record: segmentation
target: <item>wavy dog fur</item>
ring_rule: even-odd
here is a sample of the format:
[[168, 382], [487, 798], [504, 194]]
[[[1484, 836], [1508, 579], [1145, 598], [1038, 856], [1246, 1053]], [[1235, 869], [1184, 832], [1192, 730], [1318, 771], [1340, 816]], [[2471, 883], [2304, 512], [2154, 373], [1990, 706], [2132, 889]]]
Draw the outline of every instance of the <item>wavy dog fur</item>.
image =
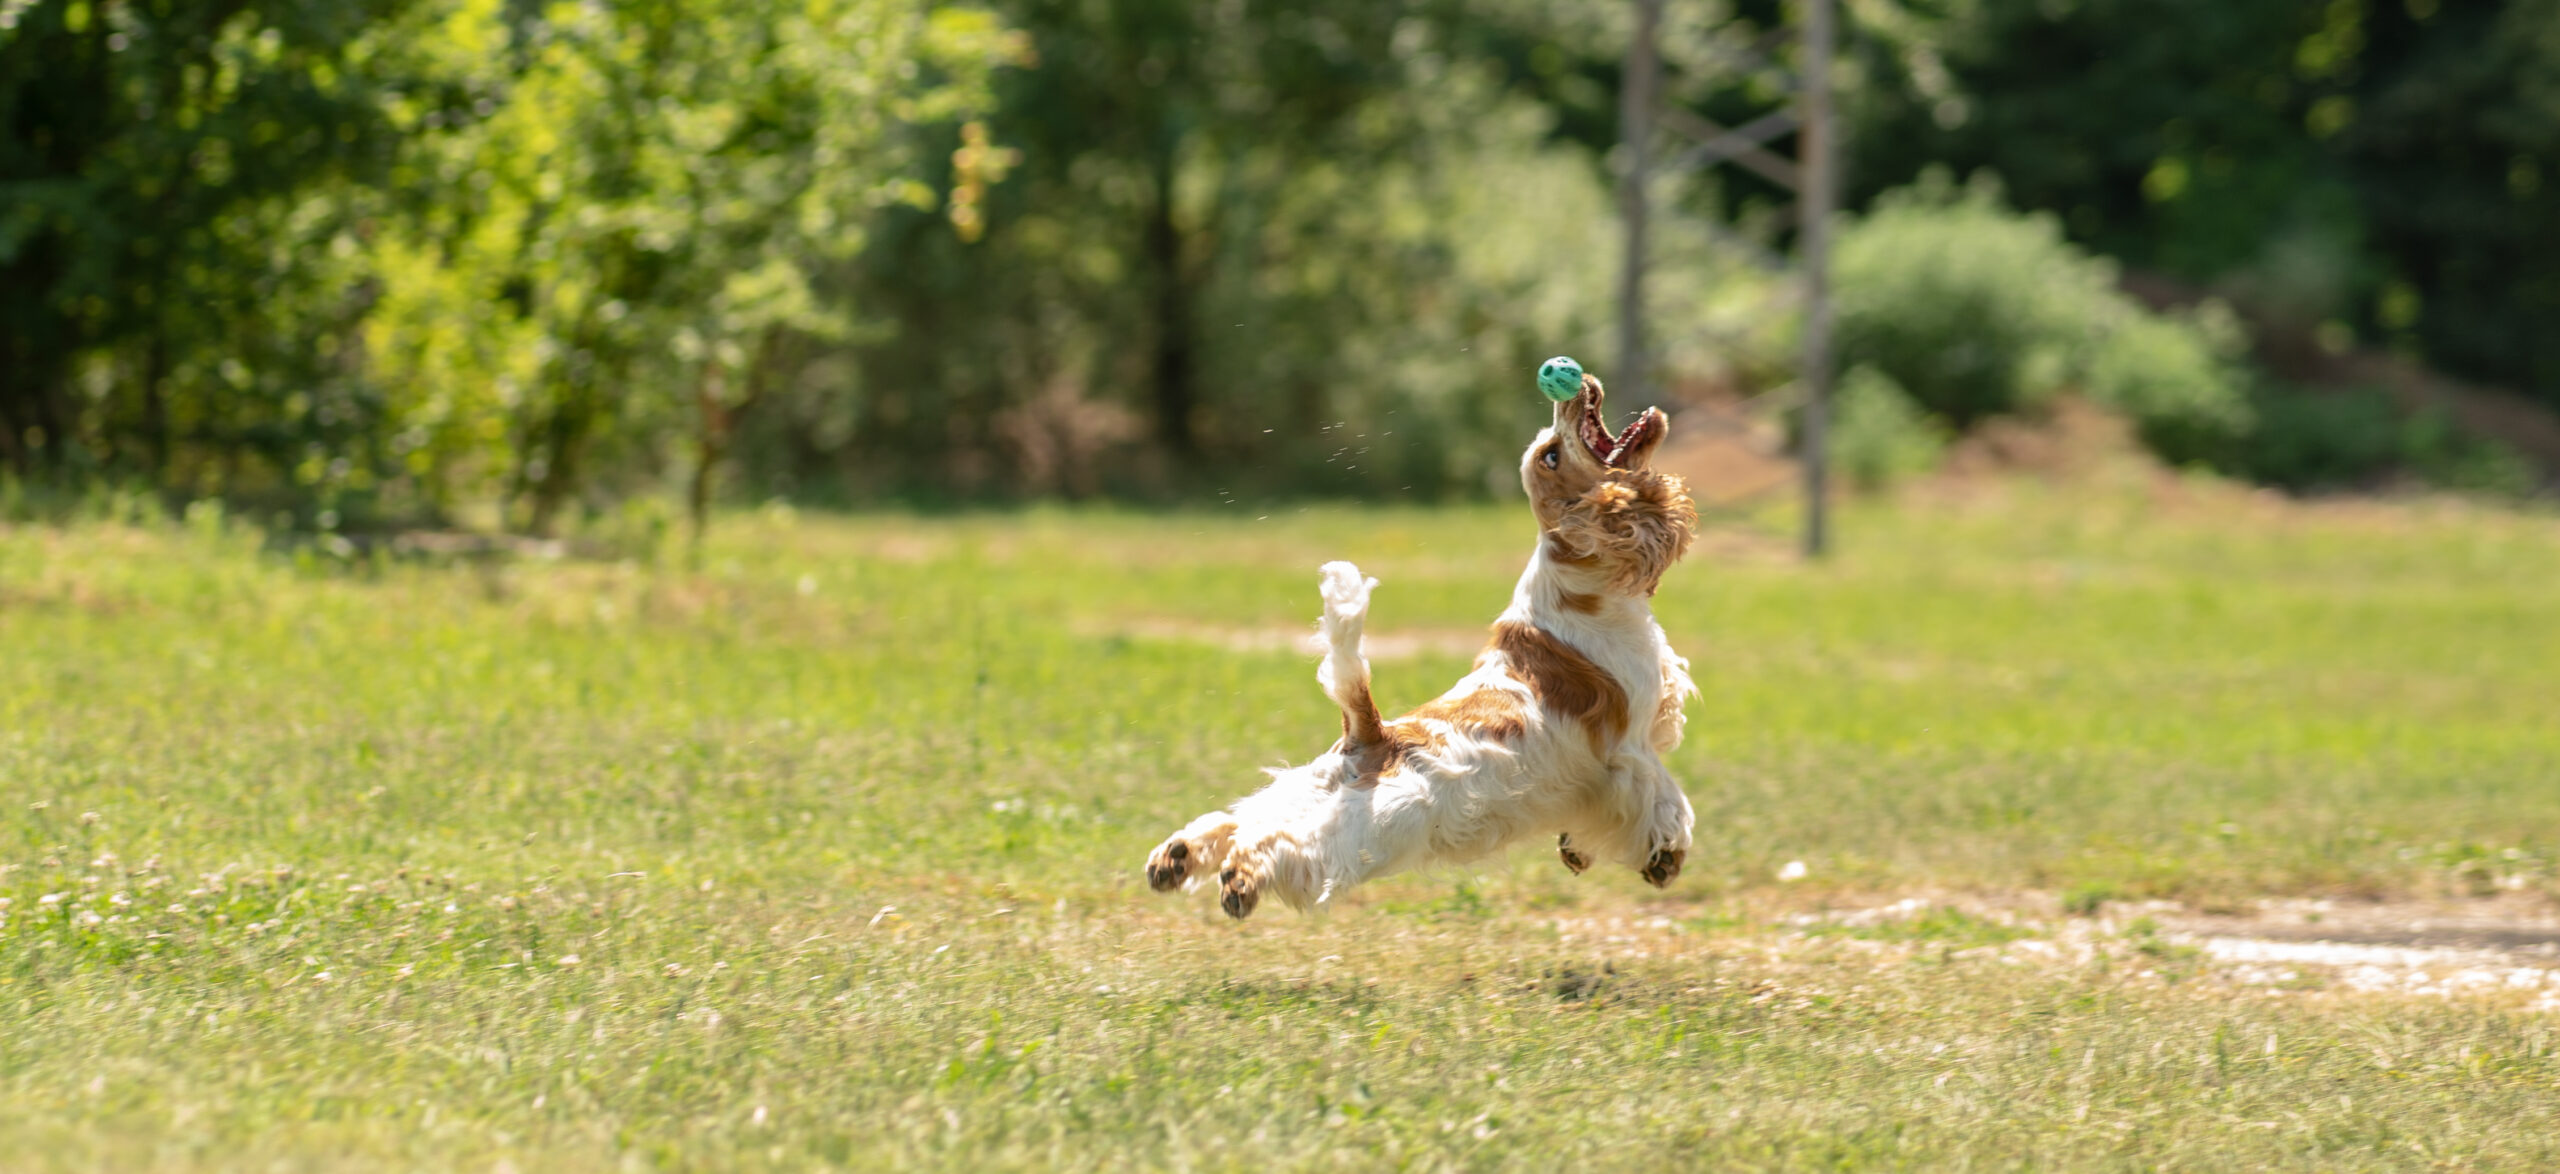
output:
[[1444, 695], [1390, 721], [1375, 706], [1361, 639], [1375, 582], [1344, 561], [1321, 568], [1323, 658], [1318, 682], [1341, 711], [1341, 737], [1305, 765], [1271, 771], [1268, 784], [1225, 809], [1203, 815], [1158, 845], [1145, 864], [1150, 885], [1160, 891], [1191, 888], [1215, 876], [1225, 912], [1242, 919], [1267, 895], [1304, 910], [1366, 879], [1428, 863], [1472, 860], [1533, 835], [1555, 834], [1562, 863], [1577, 874], [1604, 858], [1625, 864], [1659, 887], [1678, 877], [1691, 841], [1695, 813], [1660, 758], [1681, 742], [1684, 698], [1695, 692], [1686, 661], [1671, 649], [1646, 602], [1694, 537], [1696, 514], [1682, 481], [1649, 468], [1669, 421], [1650, 409], [1616, 436], [1598, 418], [1605, 394], [1598, 379], [1586, 376], [1583, 394], [1554, 407], [1554, 418], [1523, 453], [1522, 478], [1542, 533], [1511, 599], [1470, 672]]

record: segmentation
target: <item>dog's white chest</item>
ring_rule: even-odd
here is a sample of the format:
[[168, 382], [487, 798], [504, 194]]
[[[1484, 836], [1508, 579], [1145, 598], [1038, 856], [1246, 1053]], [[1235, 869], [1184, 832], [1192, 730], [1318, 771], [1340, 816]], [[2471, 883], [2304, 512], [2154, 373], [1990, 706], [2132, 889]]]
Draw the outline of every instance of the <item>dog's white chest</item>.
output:
[[1589, 616], [1573, 613], [1541, 615], [1535, 618], [1617, 682], [1628, 700], [1630, 727], [1642, 730], [1662, 687], [1663, 663], [1669, 652], [1664, 635], [1647, 612], [1628, 611]]

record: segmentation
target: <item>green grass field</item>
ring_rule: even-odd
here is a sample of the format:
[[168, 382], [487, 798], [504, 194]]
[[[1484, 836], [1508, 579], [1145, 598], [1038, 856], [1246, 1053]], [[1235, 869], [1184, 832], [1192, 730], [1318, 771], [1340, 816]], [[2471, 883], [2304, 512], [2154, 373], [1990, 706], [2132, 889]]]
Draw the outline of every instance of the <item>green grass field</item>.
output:
[[[1517, 507], [1397, 512], [1339, 508], [832, 518], [770, 510], [725, 519], [697, 571], [594, 560], [446, 566], [277, 554], [220, 520], [0, 529], [0, 1162], [10, 1169], [1357, 1168], [2551, 1169], [2560, 1166], [2560, 1016], [2510, 997], [2407, 999], [2322, 982], [2242, 986], [2140, 922], [2066, 916], [2110, 898], [2235, 907], [2261, 896], [2551, 898], [2560, 843], [2560, 520], [2449, 503], [2288, 506], [2207, 484], [2059, 491], [2022, 484], [1852, 508], [1834, 563], [1794, 562], [1775, 518], [1726, 518], [1664, 586], [1656, 609], [1703, 687], [1675, 765], [1701, 812], [1687, 876], [1660, 895], [1623, 873], [1570, 878], [1545, 849], [1360, 889], [1327, 914], [1226, 922], [1207, 897], [1149, 894], [1138, 865], [1165, 832], [1329, 742], [1335, 721], [1292, 637], [1313, 618], [1315, 565], [1348, 557], [1381, 579], [1372, 637], [1414, 636], [1376, 666], [1381, 703], [1411, 706], [1443, 689], [1507, 594], [1530, 537]], [[1876, 931], [1823, 917], [1918, 894], [1934, 911]]]

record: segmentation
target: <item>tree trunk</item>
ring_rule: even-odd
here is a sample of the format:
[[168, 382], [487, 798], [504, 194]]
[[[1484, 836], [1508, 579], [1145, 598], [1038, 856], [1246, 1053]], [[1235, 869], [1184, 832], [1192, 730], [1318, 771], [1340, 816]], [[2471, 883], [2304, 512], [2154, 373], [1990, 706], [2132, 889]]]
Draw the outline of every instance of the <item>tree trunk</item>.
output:
[[689, 524], [688, 563], [698, 569], [707, 530], [711, 492], [716, 472], [728, 448], [729, 413], [722, 401], [725, 382], [720, 362], [715, 358], [705, 360], [696, 391], [697, 421], [697, 461], [689, 482], [687, 503]]
[[168, 365], [167, 333], [164, 325], [155, 322], [147, 345], [142, 383], [142, 426], [151, 480], [165, 485], [171, 466], [171, 440], [164, 384]]
[[1193, 420], [1196, 404], [1194, 342], [1191, 315], [1192, 292], [1183, 269], [1180, 231], [1174, 222], [1175, 143], [1169, 140], [1155, 160], [1155, 198], [1146, 227], [1144, 246], [1157, 293], [1154, 363], [1154, 402], [1158, 439], [1179, 460], [1187, 464], [1199, 451]]
[[[68, 364], [69, 323], [39, 309], [18, 320], [27, 327], [19, 332], [0, 327], [0, 452], [21, 475], [33, 475], [42, 465], [58, 464], [64, 438], [55, 394]], [[50, 272], [30, 275], [49, 282]], [[43, 438], [41, 446], [32, 439], [39, 432]], [[6, 279], [15, 281], [20, 274], [10, 273]]]
[[761, 335], [743, 373], [742, 394], [733, 405], [725, 396], [726, 374], [716, 360], [707, 361], [697, 388], [698, 431], [697, 462], [688, 485], [689, 560], [698, 567], [708, 524], [708, 515], [718, 470], [728, 456], [738, 418], [754, 407], [765, 392], [780, 350], [781, 330], [768, 327]]
[[585, 384], [594, 378], [593, 372], [585, 372], [573, 382], [547, 419], [539, 437], [544, 465], [542, 478], [529, 486], [534, 499], [527, 531], [533, 536], [547, 538], [553, 534], [560, 510], [566, 503], [578, 480], [578, 466], [592, 421], [592, 394]]
[[69, 422], [76, 415], [65, 407], [61, 387], [60, 373], [68, 364], [54, 367], [31, 384], [34, 427], [41, 432], [43, 443], [41, 450], [32, 454], [36, 462], [50, 465], [59, 470], [65, 466], [71, 430]]
[[15, 338], [8, 330], [0, 327], [0, 458], [10, 470], [21, 476], [31, 472], [28, 457], [22, 446], [21, 431], [25, 426], [16, 404], [25, 394], [22, 383], [28, 376], [22, 369]]

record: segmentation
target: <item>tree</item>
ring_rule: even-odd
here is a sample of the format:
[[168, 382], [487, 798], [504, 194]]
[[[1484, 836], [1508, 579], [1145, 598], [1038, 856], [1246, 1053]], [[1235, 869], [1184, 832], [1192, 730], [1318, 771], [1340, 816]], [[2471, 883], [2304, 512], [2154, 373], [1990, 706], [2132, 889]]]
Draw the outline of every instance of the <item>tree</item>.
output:
[[1002, 79], [989, 136], [1021, 152], [1019, 165], [987, 195], [984, 239], [963, 243], [926, 214], [892, 209], [850, 277], [885, 321], [826, 371], [827, 397], [799, 388], [766, 439], [792, 454], [769, 465], [817, 478], [850, 469], [857, 485], [984, 493], [1163, 492], [1172, 486], [1429, 495], [1477, 492], [1516, 459], [1516, 425], [1538, 401], [1510, 395], [1542, 357], [1602, 336], [1611, 257], [1605, 174], [1595, 158], [1555, 138], [1555, 119], [1477, 47], [1485, 30], [1456, 5], [1090, 3], [1020, 4], [1007, 19], [1031, 35], [1040, 65]]
[[2517, 0], [2503, 5], [2414, 3], [2374, 7], [2352, 116], [2337, 141], [2357, 195], [2369, 242], [2389, 275], [2363, 309], [2365, 326], [2379, 337], [2413, 343], [2436, 364], [2474, 378], [2517, 384], [2560, 408], [2560, 236], [2560, 2]]
[[[600, 468], [628, 471], [673, 463], [668, 437], [692, 436], [690, 500], [698, 528], [736, 416], [785, 371], [799, 343], [842, 337], [853, 312], [811, 278], [862, 249], [868, 219], [885, 204], [932, 205], [937, 194], [915, 177], [924, 143], [915, 128], [955, 124], [984, 105], [990, 71], [1022, 56], [1021, 42], [983, 11], [900, 0], [679, 0], [552, 8], [528, 17], [480, 0], [456, 7], [435, 35], [471, 88], [505, 95], [478, 118], [419, 152], [408, 180], [440, 196], [383, 249], [387, 310], [371, 328], [383, 380], [402, 389], [403, 415], [444, 438], [420, 465], [479, 483], [446, 489], [487, 492], [496, 476], [524, 528], [545, 534]], [[502, 459], [479, 460], [491, 432], [503, 430]]]
[[[1195, 460], [1201, 449], [1201, 323], [1198, 313], [1216, 256], [1252, 202], [1252, 155], [1308, 156], [1335, 134], [1343, 118], [1404, 81], [1392, 50], [1406, 14], [1391, 4], [1198, 4], [1180, 0], [1073, 0], [1022, 4], [1013, 18], [1036, 43], [1043, 67], [1009, 80], [998, 133], [1026, 151], [1025, 182], [1051, 195], [1116, 210], [1145, 302], [1148, 405], [1158, 443], [1181, 460]], [[1185, 200], [1185, 184], [1207, 195]]]
[[2075, 238], [2146, 270], [2231, 293], [2255, 319], [2291, 336], [2349, 327], [2370, 342], [2406, 346], [2459, 373], [2513, 385], [2560, 405], [2560, 335], [2548, 329], [2560, 300], [2560, 187], [2544, 180], [2560, 167], [2560, 10], [2553, 0], [2281, 3], [2214, 0], [1973, 0], [1939, 7], [1867, 5], [1869, 85], [1852, 101], [1851, 172], [1860, 201], [1910, 180], [1931, 164], [1995, 171], [2016, 203], [2057, 213]]
[[[289, 463], [296, 440], [352, 421], [245, 369], [227, 349], [249, 335], [298, 334], [302, 351], [349, 311], [327, 265], [277, 255], [290, 244], [324, 249], [346, 224], [292, 202], [328, 184], [378, 178], [394, 145], [379, 112], [380, 93], [393, 84], [369, 30], [408, 3], [396, 0], [0, 0], [0, 458], [19, 469], [106, 465], [165, 477], [182, 444], [261, 449]], [[84, 361], [101, 364], [87, 393], [76, 385]], [[183, 398], [174, 385], [214, 394]]]

